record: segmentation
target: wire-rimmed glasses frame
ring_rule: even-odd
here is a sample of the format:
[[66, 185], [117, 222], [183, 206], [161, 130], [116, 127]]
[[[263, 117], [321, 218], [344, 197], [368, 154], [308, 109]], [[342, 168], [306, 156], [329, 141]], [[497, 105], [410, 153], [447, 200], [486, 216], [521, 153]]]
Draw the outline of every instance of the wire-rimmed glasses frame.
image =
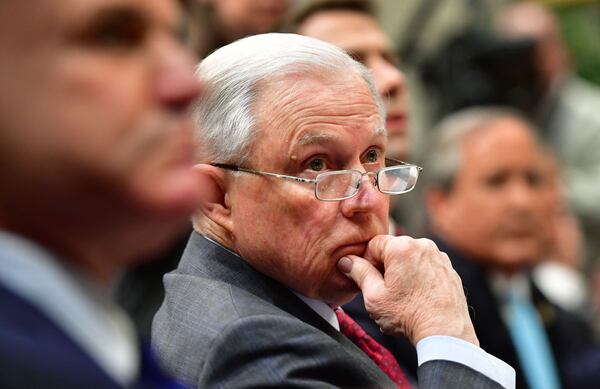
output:
[[[235, 165], [220, 163], [212, 163], [210, 165], [228, 170], [295, 181], [300, 183], [313, 184], [315, 197], [322, 201], [340, 201], [354, 197], [359, 191], [362, 181], [363, 176], [373, 177], [375, 186], [381, 193], [393, 195], [403, 194], [409, 192], [415, 187], [418, 176], [422, 168], [416, 165], [389, 158], [386, 158], [386, 164], [390, 162], [394, 164], [393, 166], [387, 166], [372, 172], [361, 172], [357, 170], [340, 170], [324, 172], [319, 174], [313, 179], [256, 170]], [[338, 186], [333, 190], [340, 194], [343, 192], [345, 194], [329, 197], [326, 196], [328, 184], [331, 186], [334, 182]], [[390, 179], [394, 180], [395, 185], [388, 183]], [[341, 189], [341, 185], [345, 185], [345, 188]], [[346, 181], [342, 180], [344, 177]]]

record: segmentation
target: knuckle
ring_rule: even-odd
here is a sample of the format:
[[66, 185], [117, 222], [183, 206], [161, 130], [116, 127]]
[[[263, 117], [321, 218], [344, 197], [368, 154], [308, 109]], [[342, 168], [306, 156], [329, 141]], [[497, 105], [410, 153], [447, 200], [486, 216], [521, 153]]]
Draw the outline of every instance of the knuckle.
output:
[[413, 250], [416, 245], [416, 241], [414, 238], [407, 236], [398, 236], [393, 238], [393, 242], [395, 250], [402, 252], [405, 252]]
[[388, 235], [377, 235], [370, 240], [368, 244], [368, 250], [377, 253], [385, 253], [391, 237]]
[[440, 251], [439, 250], [436, 244], [430, 239], [425, 238], [421, 238], [418, 240], [422, 247], [423, 247], [429, 251], [434, 252]]

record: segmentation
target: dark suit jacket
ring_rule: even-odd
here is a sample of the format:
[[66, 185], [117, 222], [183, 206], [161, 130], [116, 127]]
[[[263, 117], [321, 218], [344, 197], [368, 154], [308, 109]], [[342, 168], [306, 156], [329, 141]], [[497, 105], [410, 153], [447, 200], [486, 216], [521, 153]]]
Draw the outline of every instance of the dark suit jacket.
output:
[[[66, 334], [57, 325], [34, 305], [0, 285], [0, 388], [5, 389], [55, 389], [104, 389], [123, 388], [116, 382]], [[163, 388], [180, 389], [182, 386], [163, 375], [147, 349], [142, 356], [142, 369], [140, 381], [130, 387], [134, 388]]]
[[183, 233], [169, 249], [163, 252], [157, 253], [156, 257], [139, 264], [125, 272], [116, 288], [115, 299], [127, 313], [134, 323], [138, 333], [141, 338], [149, 341], [151, 334], [151, 325], [154, 317], [164, 299], [163, 276], [176, 268], [186, 246], [191, 231], [191, 227], [189, 232]]
[[[558, 368], [563, 387], [568, 388], [600, 388], [600, 347], [593, 342], [590, 327], [577, 317], [561, 309], [550, 302], [535, 285], [531, 284], [533, 301], [543, 320]], [[439, 248], [449, 255], [454, 268], [461, 277], [470, 309], [471, 316], [481, 347], [491, 354], [501, 359], [516, 369], [517, 388], [528, 388], [507, 327], [501, 317], [499, 303], [491, 290], [485, 270], [473, 260], [466, 257], [438, 238], [434, 239]], [[363, 328], [393, 352], [397, 359], [412, 371], [416, 368], [416, 354], [414, 348], [405, 340], [397, 341], [389, 337], [382, 336], [374, 322], [369, 319], [361, 300], [355, 300], [348, 306], [344, 306], [344, 310], [359, 322]]]
[[[165, 276], [166, 298], [154, 320], [152, 332], [154, 345], [162, 363], [171, 373], [185, 382], [201, 388], [212, 387], [346, 387], [351, 388], [394, 387], [393, 383], [361, 350], [324, 320], [284, 286], [256, 271], [237, 255], [197, 234], [193, 233], [177, 270]], [[431, 361], [421, 366], [418, 372], [421, 387], [500, 387], [497, 383], [463, 365], [445, 361]]]
[[6, 289], [0, 285], [0, 306], [2, 310], [0, 317], [0, 388], [119, 388], [120, 386], [114, 381], [43, 313], [23, 299]]

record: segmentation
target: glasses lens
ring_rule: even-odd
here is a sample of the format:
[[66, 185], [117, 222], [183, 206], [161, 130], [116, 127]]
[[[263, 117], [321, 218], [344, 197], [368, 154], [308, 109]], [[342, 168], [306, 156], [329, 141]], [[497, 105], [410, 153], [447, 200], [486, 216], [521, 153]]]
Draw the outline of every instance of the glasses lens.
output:
[[316, 191], [317, 198], [323, 200], [339, 200], [351, 197], [356, 193], [361, 177], [360, 172], [354, 171], [335, 171], [333, 172], [323, 173], [317, 176]]
[[418, 176], [418, 170], [417, 166], [398, 166], [394, 167], [386, 168], [380, 171], [378, 179], [378, 183], [380, 191], [391, 194], [398, 194], [405, 193], [413, 189], [416, 184]]

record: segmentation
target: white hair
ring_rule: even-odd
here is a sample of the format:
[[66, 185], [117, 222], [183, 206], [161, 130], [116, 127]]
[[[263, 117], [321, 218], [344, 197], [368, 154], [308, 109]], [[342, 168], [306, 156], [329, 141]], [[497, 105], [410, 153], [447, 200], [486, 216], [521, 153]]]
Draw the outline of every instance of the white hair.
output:
[[365, 81], [374, 99], [381, 117], [385, 119], [385, 111], [370, 72], [362, 65], [354, 60], [342, 50], [328, 43], [309, 37], [292, 34], [269, 33], [244, 38], [221, 48], [210, 55], [197, 66], [196, 75], [205, 85], [206, 93], [194, 103], [193, 112], [196, 136], [201, 146], [198, 155], [200, 162], [242, 163], [248, 156], [248, 151], [255, 138], [257, 120], [255, 111], [256, 101], [260, 93], [259, 86], [263, 86], [265, 82], [291, 73], [312, 75], [321, 72], [344, 75], [355, 73]]
[[517, 120], [525, 124], [536, 141], [540, 143], [535, 127], [529, 122], [517, 111], [511, 108], [498, 106], [476, 106], [453, 113], [442, 120], [433, 130], [428, 143], [427, 154], [423, 163], [427, 174], [423, 174], [425, 187], [433, 186], [449, 192], [462, 164], [462, 153], [460, 149], [462, 141], [471, 134], [486, 128], [493, 122], [499, 119], [508, 118]]

